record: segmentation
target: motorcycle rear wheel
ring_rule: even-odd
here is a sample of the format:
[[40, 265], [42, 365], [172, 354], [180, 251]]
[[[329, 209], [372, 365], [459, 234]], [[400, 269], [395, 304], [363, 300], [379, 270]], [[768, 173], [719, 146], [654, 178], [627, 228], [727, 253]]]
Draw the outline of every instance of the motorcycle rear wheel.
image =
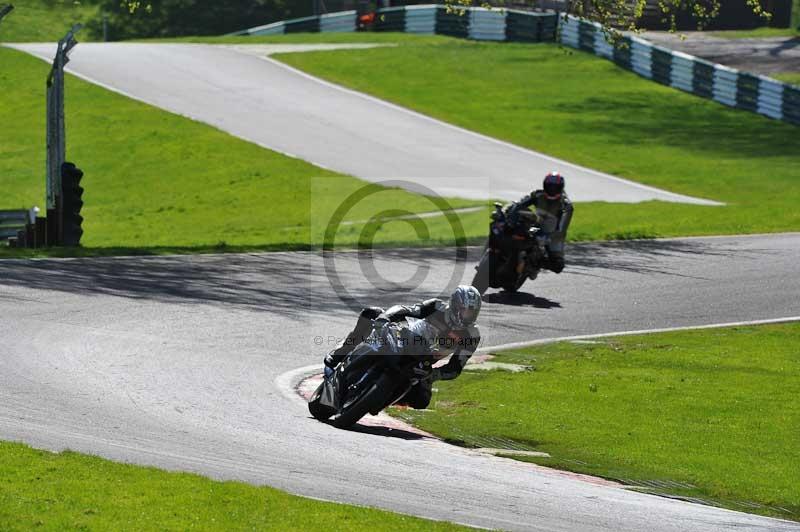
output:
[[526, 275], [518, 275], [514, 282], [508, 284], [503, 287], [506, 292], [513, 293], [517, 292], [523, 285], [527, 277]]

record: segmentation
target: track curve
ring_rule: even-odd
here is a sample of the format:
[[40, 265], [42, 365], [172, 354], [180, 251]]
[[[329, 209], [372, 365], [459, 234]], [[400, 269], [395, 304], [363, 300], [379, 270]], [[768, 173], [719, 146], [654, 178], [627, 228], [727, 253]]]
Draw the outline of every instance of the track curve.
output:
[[[569, 192], [574, 201], [638, 202], [652, 200], [720, 206], [716, 201], [685, 196], [605, 174], [447, 124], [401, 107], [321, 80], [268, 58], [263, 45], [220, 46], [193, 44], [82, 43], [72, 51], [68, 71], [84, 79], [166, 110], [204, 122], [250, 142], [297, 157], [323, 167], [371, 181], [404, 180], [407, 190], [483, 200], [490, 198], [515, 200], [531, 191], [531, 176], [542, 176], [555, 168], [569, 176]], [[51, 61], [55, 48], [53, 44], [11, 43], [6, 45]], [[357, 156], [365, 153], [381, 155], [377, 157]]]
[[[0, 336], [0, 437], [53, 449], [69, 448], [114, 459], [202, 473], [213, 477], [263, 483], [308, 496], [380, 507], [432, 518], [512, 530], [800, 530], [799, 524], [674, 501], [580, 481], [549, 470], [452, 447], [435, 440], [388, 430], [340, 431], [310, 419], [302, 403], [287, 397], [274, 380], [282, 373], [317, 362], [326, 348], [327, 336], [346, 334], [355, 316], [331, 288], [318, 253], [273, 253], [240, 255], [1, 261], [0, 296]], [[488, 346], [547, 337], [790, 316], [798, 314], [800, 234], [736, 238], [707, 238], [575, 245], [570, 248], [571, 266], [562, 276], [544, 275], [512, 301], [488, 295], [481, 320]], [[438, 295], [444, 285], [470, 279], [470, 268], [452, 280], [452, 250], [388, 250], [368, 255], [377, 270], [403, 280], [421, 264], [431, 267], [421, 286], [381, 290], [362, 279], [358, 253], [337, 253], [340, 278], [360, 304], [385, 304]]]

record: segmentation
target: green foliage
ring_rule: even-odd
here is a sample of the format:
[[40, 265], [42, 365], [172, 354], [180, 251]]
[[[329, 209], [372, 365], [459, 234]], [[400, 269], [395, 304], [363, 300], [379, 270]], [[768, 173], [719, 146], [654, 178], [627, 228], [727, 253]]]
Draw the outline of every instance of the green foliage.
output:
[[[572, 0], [564, 3], [563, 14], [576, 16], [599, 23], [607, 28], [609, 39], [616, 41], [621, 36], [620, 30], [637, 31], [646, 7], [652, 7], [653, 2], [646, 0]], [[699, 30], [705, 28], [719, 15], [723, 0], [659, 0], [655, 4], [662, 18], [673, 31], [677, 28], [679, 20], [691, 19]], [[742, 2], [766, 23], [771, 19], [771, 15], [762, 5], [762, 0], [737, 0]], [[445, 4], [455, 10], [473, 5], [473, 0], [445, 0]], [[489, 0], [486, 5], [502, 6], [513, 3], [506, 0]], [[542, 3], [537, 0], [524, 0], [533, 7], [540, 7]]]
[[367, 531], [382, 529], [421, 531], [436, 530], [461, 530], [465, 527], [421, 519], [373, 509], [313, 500], [293, 495], [268, 487], [260, 487], [238, 482], [218, 482], [193, 474], [161, 471], [157, 469], [117, 463], [68, 451], [57, 454], [33, 449], [17, 443], [0, 442], [0, 529], [7, 532], [38, 530], [245, 530], [298, 531], [316, 529], [343, 531]]
[[[517, 374], [501, 372], [468, 372], [455, 381], [440, 382], [429, 411], [399, 413], [425, 430], [470, 446], [486, 446], [490, 438], [511, 440], [524, 448], [550, 453], [551, 457], [526, 459], [540, 464], [617, 479], [629, 479], [643, 484], [647, 481], [674, 481], [689, 484], [695, 488], [665, 488], [658, 491], [708, 499], [735, 509], [800, 519], [800, 468], [794, 467], [800, 450], [798, 395], [800, 391], [800, 324], [791, 324], [680, 332], [598, 340], [597, 344], [562, 343], [500, 354], [494, 361], [530, 365], [534, 370]], [[743, 506], [751, 501], [764, 506]]]
[[[227, 0], [223, 2], [208, 2], [201, 0], [160, 0], [125, 2], [117, 0], [100, 0], [99, 11], [108, 15], [108, 32], [110, 40], [120, 40], [137, 38], [174, 37], [193, 35], [218, 35], [269, 22], [305, 15], [310, 6], [289, 0]], [[103, 35], [102, 15], [98, 14], [89, 24], [89, 29], [97, 39]]]
[[793, 0], [792, 6], [792, 10], [791, 17], [792, 15], [792, 20], [791, 27], [797, 30], [800, 30], [800, 0]]

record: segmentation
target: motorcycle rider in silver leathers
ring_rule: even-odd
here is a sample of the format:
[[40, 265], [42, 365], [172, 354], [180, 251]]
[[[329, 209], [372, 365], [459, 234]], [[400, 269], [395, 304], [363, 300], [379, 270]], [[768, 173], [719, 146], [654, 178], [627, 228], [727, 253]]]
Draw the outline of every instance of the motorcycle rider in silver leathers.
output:
[[408, 391], [399, 403], [418, 409], [426, 409], [431, 399], [433, 382], [437, 380], [449, 380], [457, 378], [469, 359], [474, 353], [480, 341], [480, 332], [475, 323], [481, 307], [481, 296], [473, 286], [462, 285], [455, 290], [447, 303], [438, 298], [430, 299], [410, 306], [396, 305], [386, 310], [378, 307], [369, 307], [362, 310], [354, 328], [340, 346], [329, 353], [325, 358], [326, 373], [335, 368], [360, 343], [366, 341], [372, 332], [387, 323], [396, 323], [406, 320], [409, 331], [439, 360], [451, 354], [450, 360], [444, 365], [433, 369], [428, 377], [421, 380]]
[[547, 237], [545, 244], [545, 250], [547, 254], [547, 260], [543, 266], [556, 273], [560, 273], [565, 268], [565, 244], [566, 234], [573, 215], [573, 205], [564, 191], [565, 179], [557, 172], [550, 172], [544, 179], [542, 189], [534, 191], [508, 207], [507, 214], [509, 221], [513, 224], [518, 217], [520, 210], [534, 207], [542, 235]]

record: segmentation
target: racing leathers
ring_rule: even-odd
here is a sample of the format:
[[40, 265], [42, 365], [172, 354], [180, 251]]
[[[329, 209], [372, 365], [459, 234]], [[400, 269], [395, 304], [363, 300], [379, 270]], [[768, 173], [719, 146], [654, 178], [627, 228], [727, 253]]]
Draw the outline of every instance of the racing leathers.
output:
[[567, 231], [573, 215], [573, 205], [566, 193], [562, 193], [558, 199], [548, 199], [543, 190], [537, 190], [532, 193], [513, 203], [508, 207], [507, 215], [511, 223], [515, 223], [519, 215], [519, 211], [523, 209], [531, 209], [538, 217], [537, 225], [541, 228], [541, 235], [545, 237], [545, 247], [547, 254], [547, 261], [543, 266], [556, 273], [560, 273], [565, 268], [565, 242]]
[[[325, 359], [325, 365], [332, 368], [339, 364], [356, 346], [367, 339], [374, 328], [382, 323], [407, 321], [409, 330], [423, 339], [426, 346], [431, 349], [436, 360], [451, 356], [447, 363], [433, 369], [429, 377], [422, 380], [410, 389], [400, 402], [416, 409], [423, 409], [427, 407], [431, 399], [433, 381], [454, 379], [459, 376], [464, 367], [477, 348], [480, 341], [480, 333], [476, 325], [460, 329], [453, 329], [447, 325], [445, 318], [446, 303], [439, 299], [434, 298], [410, 306], [396, 305], [386, 310], [378, 307], [369, 307], [362, 310], [354, 328], [340, 346], [329, 354]], [[414, 323], [421, 319], [425, 323]]]

